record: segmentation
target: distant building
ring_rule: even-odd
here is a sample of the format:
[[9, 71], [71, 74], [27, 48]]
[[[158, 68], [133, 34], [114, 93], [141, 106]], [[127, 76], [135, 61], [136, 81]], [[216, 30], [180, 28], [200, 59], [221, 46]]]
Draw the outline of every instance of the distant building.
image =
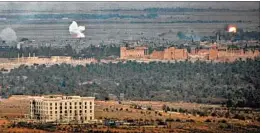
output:
[[120, 93], [120, 98], [119, 96], [120, 100], [124, 100], [125, 98], [124, 97], [124, 93]]
[[132, 48], [128, 47], [121, 47], [120, 50], [120, 58], [122, 59], [137, 58], [145, 58], [146, 54], [147, 56], [149, 52], [148, 53], [148, 48], [146, 47], [136, 47]]
[[11, 47], [9, 46], [0, 46], [0, 52], [3, 51], [10, 51]]
[[30, 118], [36, 120], [38, 120], [42, 122], [48, 122], [67, 123], [86, 123], [89, 121], [94, 119], [94, 97], [89, 97], [71, 96], [53, 95], [49, 95], [47, 96], [35, 97], [31, 100], [30, 101]]
[[113, 94], [108, 94], [108, 98], [111, 100], [117, 100], [117, 96]]
[[149, 55], [148, 48], [146, 47], [137, 47], [131, 48], [125, 47], [121, 47], [120, 50], [120, 58], [123, 59], [143, 59], [148, 58], [152, 59], [169, 60], [183, 60], [187, 59], [188, 54], [186, 49], [178, 49], [174, 47], [170, 47], [163, 50], [165, 51], [153, 51], [153, 53]]

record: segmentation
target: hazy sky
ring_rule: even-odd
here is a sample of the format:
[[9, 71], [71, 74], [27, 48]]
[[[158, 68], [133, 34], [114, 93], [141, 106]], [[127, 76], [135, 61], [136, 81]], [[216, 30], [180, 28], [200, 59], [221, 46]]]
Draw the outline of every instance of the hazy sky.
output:
[[76, 10], [80, 9], [85, 11], [97, 9], [109, 9], [116, 8], [127, 9], [125, 8], [131, 9], [129, 8], [141, 9], [151, 7], [181, 7], [206, 8], [210, 7], [215, 8], [221, 8], [242, 9], [258, 9], [260, 4], [258, 0], [258, 2], [222, 2], [224, 1], [216, 2], [175, 2], [169, 1], [171, 2], [0, 2], [0, 10], [10, 10], [14, 9], [23, 10], [51, 11]]

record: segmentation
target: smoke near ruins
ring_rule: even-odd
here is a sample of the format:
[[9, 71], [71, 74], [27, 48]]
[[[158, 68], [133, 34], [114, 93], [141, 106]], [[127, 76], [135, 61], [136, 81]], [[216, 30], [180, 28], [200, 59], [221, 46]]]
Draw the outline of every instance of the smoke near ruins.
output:
[[73, 38], [85, 38], [85, 36], [82, 32], [85, 30], [85, 26], [78, 26], [78, 25], [74, 20], [71, 25], [69, 27], [69, 31]]
[[16, 33], [12, 28], [8, 27], [4, 29], [3, 29], [0, 34], [0, 38], [5, 41], [8, 42], [16, 41], [17, 39]]

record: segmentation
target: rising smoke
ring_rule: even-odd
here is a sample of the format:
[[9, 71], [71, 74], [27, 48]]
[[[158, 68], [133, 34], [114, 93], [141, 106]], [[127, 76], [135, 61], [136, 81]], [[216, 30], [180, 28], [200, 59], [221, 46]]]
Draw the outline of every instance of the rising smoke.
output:
[[200, 41], [200, 37], [198, 36], [197, 32], [196, 32], [193, 30], [190, 29], [184, 32], [180, 31], [177, 33], [177, 37], [181, 40], [189, 40], [192, 41], [190, 40], [196, 41]]
[[5, 41], [8, 42], [16, 41], [17, 39], [16, 33], [13, 29], [8, 27], [8, 28], [3, 29], [0, 34], [0, 38]]
[[85, 26], [78, 26], [78, 25], [74, 20], [71, 25], [69, 27], [69, 31], [73, 38], [83, 38], [86, 36], [82, 33], [85, 29]]

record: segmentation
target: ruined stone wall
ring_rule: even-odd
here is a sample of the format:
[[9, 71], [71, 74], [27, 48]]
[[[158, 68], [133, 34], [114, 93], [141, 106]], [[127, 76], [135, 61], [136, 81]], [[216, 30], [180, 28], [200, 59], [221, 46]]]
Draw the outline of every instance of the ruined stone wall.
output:
[[147, 47], [136, 47], [132, 49], [129, 49], [125, 47], [121, 47], [121, 51], [120, 56], [121, 59], [144, 59], [151, 58], [149, 59], [168, 60], [173, 60], [198, 59], [204, 60], [225, 61], [234, 61], [240, 58], [244, 59], [249, 58], [253, 58], [259, 56], [259, 52], [258, 50], [252, 51], [246, 51], [245, 53], [243, 49], [239, 50], [235, 50], [219, 49], [215, 48], [207, 49], [198, 49], [192, 50], [189, 54], [186, 49], [178, 49], [174, 47], [170, 47], [163, 50], [165, 51], [158, 51], [154, 50], [149, 56], [147, 53]]
[[121, 59], [125, 59], [140, 58], [145, 58], [145, 53], [147, 48], [145, 47], [137, 47], [133, 49], [128, 49], [125, 47], [121, 47], [120, 50], [120, 57]]
[[125, 47], [120, 47], [120, 58], [122, 59], [126, 58], [127, 55], [126, 54], [127, 48]]
[[169, 60], [177, 60], [186, 59], [188, 58], [188, 54], [186, 49], [176, 49], [175, 47], [171, 47], [164, 50], [164, 59]]
[[173, 55], [173, 59], [178, 60], [183, 59], [187, 59], [188, 53], [187, 55], [187, 50], [185, 49], [175, 49], [174, 53], [176, 54]]
[[78, 65], [83, 65], [91, 63], [97, 63], [98, 61], [96, 59], [92, 58], [77, 59], [73, 59], [70, 57], [64, 57], [66, 56], [60, 57], [58, 56], [54, 56], [50, 58], [28, 57], [24, 57], [13, 59], [8, 59], [8, 61], [4, 63], [0, 63], [0, 69], [2, 69], [2, 68], [10, 70], [11, 69], [16, 68], [23, 64], [26, 65], [30, 66], [36, 64], [42, 64], [51, 65], [65, 63], [73, 65], [73, 66]]
[[210, 51], [206, 49], [194, 49], [193, 51], [192, 49], [190, 53], [188, 53], [188, 58], [191, 59], [197, 59], [204, 60], [208, 60], [209, 53]]
[[164, 51], [158, 51], [155, 50], [150, 54], [150, 58], [153, 59], [162, 59], [160, 60], [164, 59]]
[[210, 49], [209, 52], [209, 60], [216, 60], [218, 57], [218, 50], [216, 49]]
[[[224, 61], [231, 62], [236, 60], [240, 58], [243, 59], [251, 58], [252, 59], [258, 56], [259, 56], [259, 51], [257, 50], [253, 51], [255, 52], [248, 50], [250, 51], [245, 51], [242, 49], [240, 50], [232, 50], [222, 51], [218, 51], [217, 55], [218, 55], [217, 61], [218, 60], [219, 61]], [[209, 57], [213, 56], [214, 55], [209, 55]]]

